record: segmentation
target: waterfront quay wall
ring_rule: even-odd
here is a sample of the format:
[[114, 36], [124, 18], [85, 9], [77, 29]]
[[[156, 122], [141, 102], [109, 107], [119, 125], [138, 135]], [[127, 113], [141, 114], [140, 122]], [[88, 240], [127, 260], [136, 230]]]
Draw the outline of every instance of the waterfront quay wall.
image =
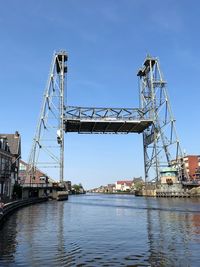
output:
[[194, 197], [197, 195], [191, 195], [190, 192], [184, 191], [173, 191], [159, 190], [153, 189], [155, 190], [144, 190], [146, 189], [142, 190], [140, 194], [137, 194], [141, 196], [152, 197]]
[[145, 188], [136, 194], [137, 195], [141, 196], [154, 197], [188, 197], [200, 197], [200, 187], [189, 189], [188, 187], [184, 186], [180, 183], [176, 183], [178, 184], [168, 185], [169, 184], [154, 185], [147, 185], [146, 188]]
[[0, 228], [2, 224], [5, 220], [6, 220], [8, 216], [12, 214], [12, 213], [18, 209], [23, 207], [26, 206], [43, 202], [48, 201], [48, 197], [44, 197], [40, 198], [33, 198], [21, 200], [19, 200], [11, 202], [5, 204], [3, 210], [1, 215], [0, 213]]

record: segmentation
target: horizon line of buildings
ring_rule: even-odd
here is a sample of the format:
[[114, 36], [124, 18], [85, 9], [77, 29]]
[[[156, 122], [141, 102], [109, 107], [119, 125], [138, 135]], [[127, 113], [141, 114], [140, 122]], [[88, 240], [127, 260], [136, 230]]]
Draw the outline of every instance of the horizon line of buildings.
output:
[[140, 186], [142, 186], [144, 185], [144, 181], [141, 176], [139, 177], [135, 177], [131, 180], [119, 180], [112, 184], [102, 185], [100, 187], [89, 190], [89, 192], [96, 193], [109, 193], [126, 192], [134, 192], [140, 184]]
[[[133, 178], [132, 180], [126, 180], [116, 181], [115, 184], [109, 184], [100, 186], [100, 187], [89, 190], [89, 192], [104, 193], [109, 192], [107, 193], [126, 192], [135, 192], [133, 191], [137, 189], [137, 186], [138, 182], [142, 184], [144, 181], [141, 177], [137, 178]], [[183, 161], [185, 165], [186, 171], [189, 177], [188, 181], [191, 181], [199, 183], [200, 181], [200, 155], [186, 155], [183, 157]]]

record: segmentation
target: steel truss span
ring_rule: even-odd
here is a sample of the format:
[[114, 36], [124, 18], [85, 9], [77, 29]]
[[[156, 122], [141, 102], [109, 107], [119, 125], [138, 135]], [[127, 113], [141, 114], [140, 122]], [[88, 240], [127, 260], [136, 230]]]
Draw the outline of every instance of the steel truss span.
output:
[[65, 132], [72, 132], [94, 134], [115, 134], [141, 133], [152, 124], [152, 120], [148, 119], [144, 119], [144, 115], [142, 111], [143, 110], [131, 108], [85, 108], [81, 107], [67, 106], [65, 110], [64, 122]]

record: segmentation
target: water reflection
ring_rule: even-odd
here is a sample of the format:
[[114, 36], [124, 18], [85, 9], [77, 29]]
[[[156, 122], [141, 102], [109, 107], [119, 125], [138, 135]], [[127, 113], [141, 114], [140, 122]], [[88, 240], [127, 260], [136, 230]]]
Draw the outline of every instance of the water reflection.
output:
[[53, 201], [24, 208], [15, 213], [6, 223], [0, 233], [0, 266], [120, 266], [198, 266], [200, 258], [199, 250], [200, 232], [200, 209], [199, 200], [195, 199], [170, 199], [136, 198], [134, 196], [92, 195], [70, 197], [68, 202], [61, 202]]
[[[5, 262], [9, 261], [10, 262], [14, 262], [15, 255], [17, 243], [16, 239], [17, 231], [17, 215], [15, 212], [12, 217], [12, 226], [10, 225], [10, 221], [8, 221], [2, 226], [4, 226], [4, 230], [2, 231], [0, 231], [0, 262]], [[0, 265], [1, 267], [1, 263]]]
[[[147, 228], [149, 243], [149, 253], [150, 251], [149, 262], [154, 266], [195, 266], [195, 252], [191, 249], [191, 245], [198, 247], [198, 243], [194, 242], [194, 234], [196, 239], [199, 233], [200, 215], [197, 211], [200, 208], [195, 205], [200, 203], [197, 199], [197, 201], [185, 199], [160, 199], [156, 201], [157, 210], [155, 210], [155, 202], [150, 199], [146, 198], [147, 212]], [[169, 211], [165, 211], [167, 207]], [[193, 224], [195, 220], [196, 224]]]

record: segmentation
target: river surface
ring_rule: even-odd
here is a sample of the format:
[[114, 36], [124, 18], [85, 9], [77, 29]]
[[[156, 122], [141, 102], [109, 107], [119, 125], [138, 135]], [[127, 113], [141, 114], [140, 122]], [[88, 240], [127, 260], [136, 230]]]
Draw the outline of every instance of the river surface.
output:
[[103, 266], [200, 266], [200, 200], [196, 199], [169, 199], [136, 197], [129, 195], [108, 195], [86, 194], [88, 195], [70, 196], [68, 201], [63, 202], [51, 201], [26, 207], [15, 212], [6, 222], [0, 232], [0, 266], [56, 266], [92, 266], [92, 267]]

